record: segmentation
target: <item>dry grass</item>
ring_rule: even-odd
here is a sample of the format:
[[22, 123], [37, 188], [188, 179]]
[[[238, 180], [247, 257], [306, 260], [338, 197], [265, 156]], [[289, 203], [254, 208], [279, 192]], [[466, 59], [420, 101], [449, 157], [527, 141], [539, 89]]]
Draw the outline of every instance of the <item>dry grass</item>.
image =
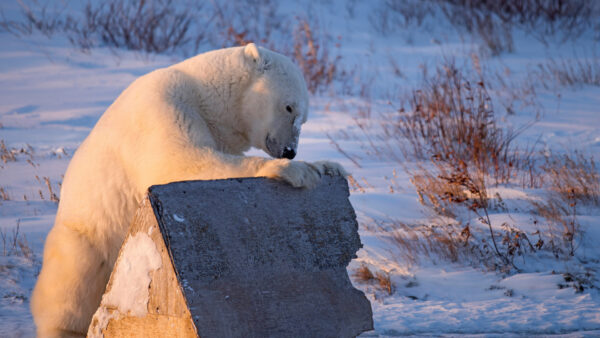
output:
[[366, 265], [361, 265], [361, 267], [356, 270], [353, 275], [356, 280], [360, 282], [365, 283], [373, 281], [375, 278], [375, 276], [371, 271]]
[[557, 193], [563, 200], [570, 200], [580, 204], [587, 204], [596, 206], [600, 206], [600, 177], [593, 157], [587, 157], [581, 153], [575, 152], [571, 155], [567, 154], [559, 155], [551, 155], [547, 157], [546, 162], [542, 167], [549, 181], [550, 189]]
[[[8, 164], [10, 162], [14, 162], [18, 161], [21, 156], [27, 157], [27, 162], [35, 168], [36, 166], [34, 162], [34, 150], [32, 146], [28, 144], [24, 147], [18, 148], [11, 147], [9, 148], [5, 145], [4, 140], [0, 140], [0, 159], [4, 165]], [[5, 167], [0, 163], [0, 170]]]
[[[37, 174], [35, 177], [38, 182], [46, 187], [48, 191], [48, 197], [50, 201], [57, 203], [59, 203], [59, 197], [55, 194], [49, 177], [43, 176], [40, 180], [40, 178]], [[46, 200], [44, 194], [40, 188], [38, 191], [39, 195], [42, 200]], [[59, 184], [60, 186], [60, 181]]]
[[589, 58], [563, 59], [550, 59], [544, 63], [540, 63], [536, 69], [531, 74], [547, 89], [552, 89], [550, 84], [557, 84], [563, 86], [576, 86], [587, 85], [600, 86], [600, 58], [594, 55], [593, 57]]
[[502, 253], [506, 260], [498, 260], [498, 255], [493, 245], [489, 240], [489, 234], [475, 230], [468, 225], [457, 223], [441, 225], [422, 225], [408, 224], [397, 221], [388, 221], [384, 222], [378, 222], [376, 226], [379, 237], [398, 248], [399, 257], [411, 264], [416, 264], [426, 257], [434, 262], [438, 260], [467, 263], [476, 266], [482, 265], [492, 270], [508, 271], [513, 268], [517, 269], [515, 262], [516, 258], [522, 257], [527, 253], [541, 249], [540, 242], [533, 244], [525, 233], [516, 228], [503, 224], [502, 231], [495, 231], [498, 249]]
[[366, 192], [365, 187], [364, 187], [351, 175], [350, 175], [346, 178], [348, 178], [349, 186], [350, 190], [354, 192], [359, 192], [364, 193]]
[[11, 199], [8, 193], [4, 188], [5, 187], [0, 187], [0, 199], [4, 201], [6, 201], [11, 200]]
[[392, 295], [395, 287], [391, 280], [389, 273], [378, 271], [375, 276], [376, 281], [378, 282], [378, 286], [381, 290], [385, 291], [388, 295]]
[[[537, 95], [537, 89], [540, 84], [538, 80], [533, 76], [529, 75], [523, 78], [515, 77], [509, 68], [505, 67], [504, 69], [495, 71], [485, 70], [478, 71], [478, 75], [489, 78], [487, 82], [493, 84], [490, 86], [495, 100], [505, 109], [507, 115], [514, 115], [527, 111], [531, 112], [538, 121], [543, 114], [544, 108]], [[478, 54], [473, 53], [471, 57], [474, 64], [481, 64]]]
[[395, 291], [395, 286], [391, 279], [389, 272], [380, 271], [376, 271], [375, 274], [365, 265], [361, 265], [361, 267], [354, 272], [353, 276], [358, 282], [366, 284], [374, 285], [378, 289], [384, 291], [388, 295], [392, 295]]
[[547, 182], [546, 186], [548, 190], [542, 201], [532, 201], [533, 205], [537, 214], [545, 219], [551, 239], [549, 244], [556, 255], [561, 252], [565, 246], [569, 255], [573, 256], [577, 247], [577, 242], [583, 234], [577, 218], [578, 209], [584, 206], [591, 206], [596, 207], [600, 206], [600, 176], [593, 158], [587, 157], [580, 153], [553, 155], [548, 156], [545, 163], [542, 167]]
[[43, 177], [44, 183], [45, 183], [48, 190], [50, 200], [53, 202], [57, 203], [59, 202], [59, 198], [57, 196], [54, 192], [49, 177], [45, 177], [45, 176]]
[[4, 140], [0, 140], [0, 158], [5, 165], [8, 162], [12, 162], [16, 161], [16, 151], [14, 148], [8, 149], [5, 144]]
[[21, 256], [30, 259], [34, 258], [34, 253], [29, 244], [25, 235], [20, 233], [20, 220], [17, 220], [16, 227], [10, 232], [0, 229], [0, 237], [2, 240], [2, 246], [3, 244], [2, 252], [3, 256]]
[[338, 152], [344, 156], [348, 159], [358, 168], [362, 168], [362, 167], [359, 161], [361, 159], [354, 157], [356, 156], [351, 155], [347, 152], [343, 150], [343, 149], [335, 139], [333, 136], [328, 133], [327, 132], [327, 136], [330, 141], [330, 144], [334, 146]]
[[440, 258], [453, 262], [457, 262], [460, 258], [464, 258], [465, 252], [463, 251], [466, 247], [470, 238], [470, 232], [468, 230], [462, 232], [458, 226], [449, 224], [444, 226], [412, 225], [397, 221], [391, 222], [379, 222], [376, 224], [379, 233], [384, 235], [392, 244], [400, 249], [400, 253], [405, 261], [413, 264], [418, 263], [421, 258], [426, 257], [433, 259]]

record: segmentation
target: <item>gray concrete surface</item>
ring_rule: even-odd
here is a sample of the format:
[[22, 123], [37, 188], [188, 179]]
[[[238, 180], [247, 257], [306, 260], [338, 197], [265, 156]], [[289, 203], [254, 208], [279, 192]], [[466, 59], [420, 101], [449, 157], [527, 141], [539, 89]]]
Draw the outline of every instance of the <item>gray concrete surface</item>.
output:
[[179, 182], [149, 188], [149, 197], [199, 335], [203, 337], [352, 337], [373, 328], [371, 305], [363, 293], [352, 286], [345, 268], [361, 246], [355, 213], [348, 200], [349, 192], [346, 180], [341, 177], [324, 176], [320, 185], [313, 189], [296, 189], [284, 183], [261, 178]]

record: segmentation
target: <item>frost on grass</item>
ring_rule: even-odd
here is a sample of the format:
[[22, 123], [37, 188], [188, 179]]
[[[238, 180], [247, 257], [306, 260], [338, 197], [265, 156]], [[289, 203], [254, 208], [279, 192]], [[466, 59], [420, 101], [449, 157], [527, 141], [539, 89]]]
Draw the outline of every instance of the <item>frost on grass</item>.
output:
[[[102, 337], [101, 329], [105, 327], [112, 318], [118, 318], [119, 314], [123, 314], [128, 313], [134, 316], [141, 317], [147, 314], [147, 305], [149, 297], [148, 287], [151, 281], [149, 274], [162, 266], [160, 254], [150, 236], [145, 233], [140, 232], [127, 239], [123, 247], [112, 277], [112, 284], [109, 290], [102, 298], [102, 304], [95, 314], [93, 319], [98, 321], [99, 325], [95, 325], [96, 331], [87, 333], [93, 337], [97, 336]], [[108, 311], [107, 308], [114, 308], [114, 311]]]

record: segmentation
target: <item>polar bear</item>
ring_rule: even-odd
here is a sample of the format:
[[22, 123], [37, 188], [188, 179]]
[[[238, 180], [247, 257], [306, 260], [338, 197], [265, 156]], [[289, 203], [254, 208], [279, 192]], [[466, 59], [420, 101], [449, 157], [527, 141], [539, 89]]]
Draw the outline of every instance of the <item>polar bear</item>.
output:
[[[182, 180], [211, 179], [260, 176], [284, 180], [295, 187], [313, 187], [324, 173], [345, 175], [343, 168], [335, 163], [290, 161], [296, 154], [301, 124], [307, 120], [308, 96], [306, 85], [298, 68], [287, 57], [249, 43], [244, 47], [229, 48], [204, 53], [169, 67], [154, 71], [137, 79], [125, 90], [107, 110], [74, 155], [65, 174], [55, 223], [46, 240], [42, 268], [32, 296], [31, 309], [40, 337], [84, 336], [94, 313], [99, 304], [110, 274], [135, 212], [149, 186]], [[276, 159], [242, 156], [251, 146], [261, 149]]]

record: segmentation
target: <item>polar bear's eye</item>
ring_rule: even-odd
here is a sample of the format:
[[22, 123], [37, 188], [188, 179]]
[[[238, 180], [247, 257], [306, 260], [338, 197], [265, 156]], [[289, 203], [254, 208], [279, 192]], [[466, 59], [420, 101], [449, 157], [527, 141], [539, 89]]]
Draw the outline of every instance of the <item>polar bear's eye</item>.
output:
[[287, 112], [292, 113], [293, 111], [292, 107], [289, 105], [287, 105], [286, 108]]

